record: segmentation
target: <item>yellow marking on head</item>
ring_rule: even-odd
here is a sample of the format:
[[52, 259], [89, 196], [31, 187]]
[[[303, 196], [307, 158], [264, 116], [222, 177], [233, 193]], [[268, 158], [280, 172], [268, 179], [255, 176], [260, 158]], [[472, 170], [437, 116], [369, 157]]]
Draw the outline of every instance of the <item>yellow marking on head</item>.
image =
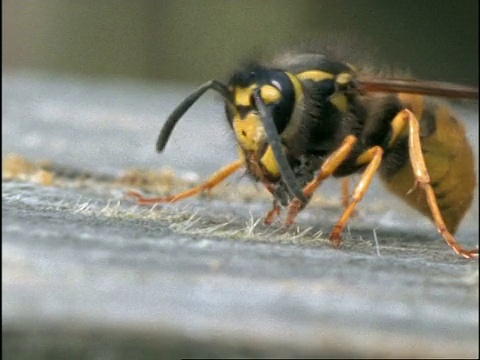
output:
[[263, 85], [261, 89], [261, 96], [265, 103], [267, 104], [274, 103], [281, 99], [282, 95], [279, 89], [278, 89], [272, 85]]
[[[233, 125], [239, 144], [239, 150], [243, 159], [243, 151], [259, 151], [267, 140], [266, 134], [260, 117], [254, 113], [249, 113], [245, 118], [241, 118], [238, 114], [233, 117]], [[264, 167], [267, 172], [273, 177], [280, 177], [280, 170], [274, 154], [270, 145], [268, 145], [267, 149], [259, 161]], [[247, 88], [236, 88], [234, 93], [235, 95], [235, 104], [241, 106], [251, 106], [251, 92], [259, 85], [253, 84]], [[267, 104], [272, 103], [281, 99], [282, 95], [280, 90], [271, 85], [264, 85], [261, 89], [261, 97]], [[303, 86], [299, 78], [289, 72], [284, 72], [289, 78], [294, 88], [296, 103], [300, 103], [303, 99], [304, 94], [303, 90]]]
[[259, 116], [254, 113], [250, 113], [244, 118], [240, 118], [239, 114], [233, 117], [233, 125], [236, 136], [240, 146], [247, 151], [258, 151], [261, 144], [265, 141], [266, 137], [265, 131], [263, 125]]
[[[234, 94], [235, 104], [238, 106], [252, 106], [253, 104], [251, 100], [252, 98], [252, 94], [253, 90], [259, 86], [255, 83], [245, 88], [235, 88]], [[261, 87], [261, 96], [265, 103], [268, 104], [276, 102], [281, 99], [282, 95], [279, 89], [278, 89], [272, 85], [265, 85]]]
[[234, 101], [235, 105], [240, 106], [252, 106], [251, 99], [252, 92], [257, 86], [257, 84], [253, 84], [248, 87], [244, 88], [237, 87], [234, 91]]
[[278, 177], [280, 176], [280, 172], [279, 167], [272, 149], [270, 145], [269, 145], [266, 151], [262, 157], [260, 161], [265, 168], [271, 176]]
[[310, 70], [297, 74], [296, 76], [299, 80], [303, 80], [320, 81], [324, 80], [333, 79], [335, 78], [335, 75], [330, 73], [319, 70]]

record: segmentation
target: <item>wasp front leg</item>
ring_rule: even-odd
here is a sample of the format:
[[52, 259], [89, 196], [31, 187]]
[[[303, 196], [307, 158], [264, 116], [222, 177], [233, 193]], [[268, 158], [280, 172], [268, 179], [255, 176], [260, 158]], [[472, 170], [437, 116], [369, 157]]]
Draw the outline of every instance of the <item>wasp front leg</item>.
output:
[[347, 208], [350, 202], [350, 178], [348, 177], [344, 178], [343, 178], [341, 183], [342, 189], [342, 204], [343, 208]]
[[135, 198], [136, 203], [140, 205], [151, 205], [159, 203], [173, 203], [198, 194], [204, 191], [209, 190], [216, 186], [221, 182], [238, 170], [244, 165], [244, 159], [240, 159], [226, 166], [215, 173], [205, 182], [193, 188], [178, 194], [164, 197], [150, 197], [152, 198], [145, 197], [137, 191], [129, 191], [126, 196]]
[[[357, 140], [356, 136], [350, 135], [345, 138], [340, 147], [327, 158], [322, 165], [318, 173], [314, 179], [304, 187], [303, 191], [306, 198], [310, 198], [323, 181], [334, 173], [350, 154]], [[294, 199], [290, 204], [288, 208], [288, 213], [284, 225], [286, 227], [290, 227], [298, 214], [307, 204], [298, 199]]]
[[[274, 199], [272, 209], [266, 213], [264, 221], [265, 226], [266, 225], [271, 225], [275, 219], [276, 218], [280, 215], [281, 211], [281, 207], [277, 199]], [[275, 192], [276, 187], [274, 184], [270, 183], [264, 183], [266, 189], [274, 196]]]
[[271, 210], [266, 213], [264, 223], [266, 225], [270, 225], [275, 219], [276, 218], [280, 215], [281, 211], [281, 206], [279, 205], [277, 200], [274, 200], [273, 202], [273, 206]]

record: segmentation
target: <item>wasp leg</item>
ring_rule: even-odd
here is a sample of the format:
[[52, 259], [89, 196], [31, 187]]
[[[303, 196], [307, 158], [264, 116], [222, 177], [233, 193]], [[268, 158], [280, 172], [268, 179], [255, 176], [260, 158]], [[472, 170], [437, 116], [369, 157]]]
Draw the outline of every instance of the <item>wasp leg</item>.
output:
[[350, 202], [350, 186], [349, 188], [350, 180], [349, 182], [350, 178], [348, 177], [342, 179], [342, 184], [341, 182], [342, 190], [342, 206], [345, 208], [347, 208]]
[[[265, 215], [264, 224], [267, 225], [271, 225], [274, 220], [279, 216], [281, 211], [281, 207], [276, 199], [274, 199], [272, 209], [266, 213], [268, 214]], [[264, 183], [266, 189], [273, 195], [275, 191], [275, 188], [273, 184], [269, 183]]]
[[196, 195], [206, 190], [208, 190], [214, 187], [231, 175], [236, 171], [241, 168], [244, 164], [243, 158], [236, 161], [226, 166], [215, 173], [205, 182], [193, 188], [178, 194], [164, 197], [153, 197], [149, 198], [145, 197], [140, 193], [136, 191], [129, 191], [126, 196], [135, 198], [137, 204], [142, 205], [149, 205], [159, 203], [167, 203], [176, 202], [183, 199]]
[[[342, 206], [345, 210], [347, 208], [349, 204], [351, 199], [350, 194], [350, 177], [346, 177], [342, 179], [342, 184], [341, 182], [342, 188]], [[357, 210], [354, 210], [351, 215], [351, 217], [356, 217], [358, 213], [357, 214]]]
[[462, 247], [457, 241], [447, 228], [440, 211], [434, 191], [430, 183], [430, 177], [425, 162], [421, 147], [420, 137], [419, 122], [413, 113], [406, 109], [402, 111], [407, 122], [408, 120], [409, 132], [409, 151], [410, 159], [415, 179], [414, 188], [419, 186], [425, 191], [429, 207], [432, 214], [432, 217], [438, 231], [443, 237], [449, 246], [458, 254], [466, 258], [471, 258], [478, 257], [478, 249], [469, 250]]
[[[305, 197], [310, 198], [314, 192], [321, 184], [325, 179], [332, 175], [335, 171], [350, 154], [357, 140], [356, 136], [350, 135], [345, 138], [340, 147], [325, 160], [315, 178], [305, 186], [303, 190]], [[289, 205], [286, 219], [284, 225], [286, 228], [293, 224], [295, 218], [306, 204], [298, 199], [294, 199]]]
[[274, 220], [279, 216], [281, 211], [281, 207], [278, 203], [277, 200], [274, 200], [272, 209], [269, 211], [268, 212], [265, 216], [264, 224], [267, 225], [271, 225]]
[[383, 149], [379, 146], [374, 146], [361, 155], [363, 161], [368, 164], [353, 192], [352, 201], [347, 207], [339, 220], [334, 227], [330, 236], [330, 240], [335, 247], [340, 247], [342, 241], [341, 232], [349, 218], [350, 218], [356, 206], [363, 198], [373, 178], [381, 163], [383, 154]]

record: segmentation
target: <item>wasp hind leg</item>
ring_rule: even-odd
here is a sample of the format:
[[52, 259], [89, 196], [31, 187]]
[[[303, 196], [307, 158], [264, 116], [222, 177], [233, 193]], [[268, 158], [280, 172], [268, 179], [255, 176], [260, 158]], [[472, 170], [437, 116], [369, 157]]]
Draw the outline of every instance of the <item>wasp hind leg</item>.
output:
[[434, 190], [430, 182], [430, 177], [425, 162], [421, 147], [420, 138], [419, 122], [413, 113], [406, 109], [403, 111], [404, 121], [408, 122], [409, 130], [409, 154], [415, 180], [414, 188], [420, 186], [425, 192], [427, 200], [433, 219], [438, 231], [443, 237], [449, 246], [458, 254], [466, 258], [474, 258], [478, 257], [478, 249], [469, 250], [462, 247], [446, 226], [439, 208]]
[[205, 182], [193, 188], [174, 195], [163, 197], [144, 197], [139, 191], [129, 191], [126, 196], [135, 198], [136, 203], [140, 205], [151, 205], [159, 203], [173, 203], [189, 197], [194, 196], [204, 191], [212, 189], [214, 187], [238, 170], [244, 165], [244, 161], [240, 159], [226, 166], [215, 173]]
[[[345, 210], [349, 205], [351, 200], [350, 191], [350, 183], [351, 177], [345, 177], [341, 179], [342, 195], [342, 206]], [[354, 210], [351, 215], [351, 217], [356, 217], [358, 214], [357, 210]]]
[[342, 189], [342, 206], [345, 208], [347, 208], [350, 202], [350, 178], [348, 177], [344, 178], [343, 178], [341, 183]]

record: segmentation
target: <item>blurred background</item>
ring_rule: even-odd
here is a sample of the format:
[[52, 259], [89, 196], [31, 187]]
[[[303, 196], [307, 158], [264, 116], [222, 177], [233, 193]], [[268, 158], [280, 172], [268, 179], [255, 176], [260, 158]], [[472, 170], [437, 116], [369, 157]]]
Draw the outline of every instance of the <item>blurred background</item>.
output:
[[[2, 0], [2, 161], [8, 153], [21, 155], [12, 167], [20, 181], [2, 181], [2, 342], [5, 359], [40, 359], [89, 358], [100, 359], [210, 358], [224, 356], [235, 358], [315, 357], [319, 357], [478, 358], [478, 262], [467, 263], [455, 256], [428, 221], [383, 189], [375, 179], [349, 228], [343, 252], [294, 236], [285, 242], [278, 223], [272, 231], [254, 227], [270, 206], [270, 201], [254, 201], [257, 194], [238, 196], [234, 186], [224, 188], [217, 198], [183, 201], [172, 213], [138, 208], [125, 195], [124, 188], [142, 189], [138, 185], [156, 178], [149, 172], [129, 172], [133, 169], [173, 169], [188, 182], [202, 179], [238, 157], [237, 146], [220, 102], [200, 100], [178, 124], [164, 154], [154, 152], [160, 125], [193, 88], [210, 79], [223, 79], [248, 57], [272, 54], [295, 43], [342, 35], [338, 45], [366, 55], [379, 65], [406, 70], [418, 78], [478, 86], [478, 0]], [[299, 216], [300, 229], [330, 229], [340, 216], [340, 207], [310, 207]], [[464, 246], [478, 246], [478, 187], [474, 202], [457, 235]], [[460, 102], [459, 109], [478, 160], [478, 102], [470, 102], [472, 109]], [[331, 179], [317, 193], [325, 199], [339, 202], [340, 182]], [[171, 190], [177, 179], [168, 170], [158, 183]], [[36, 163], [53, 164], [53, 172], [40, 171]], [[240, 171], [229, 183], [234, 185], [247, 178]], [[50, 179], [37, 174], [51, 175], [54, 186], [46, 187]], [[122, 187], [118, 179], [133, 179]]]
[[3, 70], [32, 68], [50, 72], [64, 72], [94, 76], [130, 77], [156, 81], [202, 82], [208, 79], [225, 77], [240, 61], [259, 52], [271, 53], [299, 41], [315, 39], [340, 33], [349, 35], [356, 40], [349, 44], [378, 59], [378, 63], [407, 68], [417, 77], [434, 80], [452, 81], [478, 86], [478, 0], [402, 0], [295, 0], [244, 0], [240, 1], [218, 0], [165, 0], [161, 1], [141, 0], [79, 0], [2, 0], [2, 26]]

